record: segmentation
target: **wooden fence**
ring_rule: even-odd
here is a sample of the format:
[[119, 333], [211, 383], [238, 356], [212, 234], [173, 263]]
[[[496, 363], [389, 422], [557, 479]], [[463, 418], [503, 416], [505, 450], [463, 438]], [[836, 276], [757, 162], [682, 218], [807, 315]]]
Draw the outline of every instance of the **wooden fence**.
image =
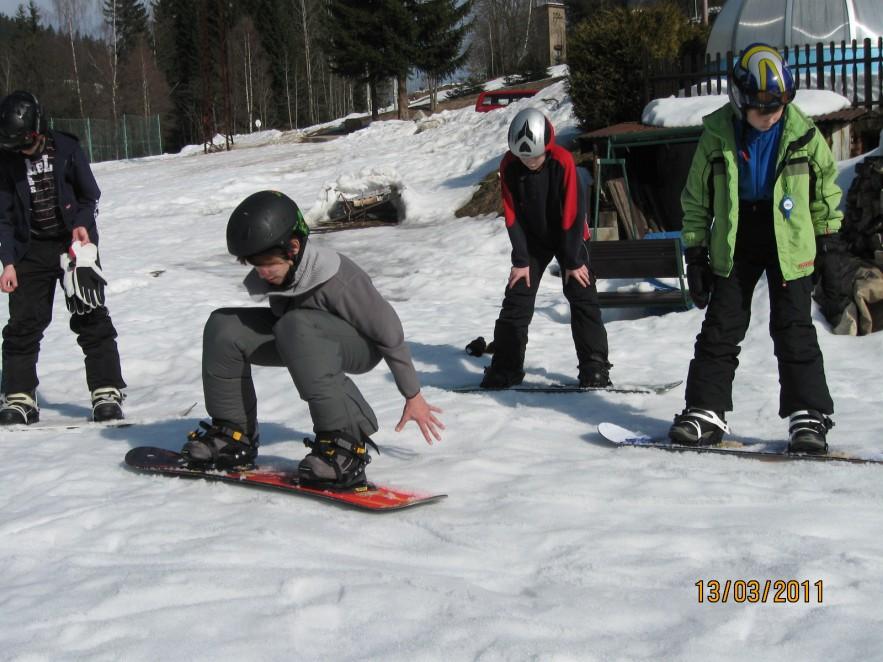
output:
[[[856, 40], [787, 47], [781, 52], [792, 70], [797, 88], [828, 90], [836, 92], [851, 100], [853, 107], [876, 108], [883, 109], [883, 36], [874, 42], [866, 37], [860, 44]], [[713, 57], [708, 53], [704, 58], [696, 56], [664, 60], [646, 60], [644, 73], [645, 89], [645, 104], [653, 99], [671, 96], [694, 96], [724, 93], [727, 73], [736, 57], [731, 51], [722, 56], [719, 52]]]

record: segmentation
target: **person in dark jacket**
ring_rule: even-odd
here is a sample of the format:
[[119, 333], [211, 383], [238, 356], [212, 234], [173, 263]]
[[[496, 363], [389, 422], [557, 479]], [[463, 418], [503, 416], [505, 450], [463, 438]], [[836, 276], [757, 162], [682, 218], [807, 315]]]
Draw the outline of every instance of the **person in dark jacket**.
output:
[[690, 295], [698, 308], [708, 307], [689, 370], [685, 394], [686, 408], [676, 417], [668, 435], [680, 444], [707, 445], [719, 442], [728, 430], [724, 415], [733, 408], [732, 389], [742, 341], [749, 326], [754, 289], [762, 276], [767, 275], [770, 305], [770, 331], [777, 360], [780, 385], [779, 416], [789, 419], [789, 451], [822, 454], [827, 450], [826, 434], [832, 425], [833, 402], [826, 381], [823, 358], [811, 316], [813, 281], [817, 276], [830, 279], [829, 256], [842, 252], [839, 232], [843, 214], [837, 209], [842, 193], [836, 182], [837, 170], [830, 148], [811, 120], [792, 102], [796, 88], [788, 65], [772, 46], [754, 43], [740, 53], [731, 72], [729, 84], [730, 103], [702, 119], [704, 127], [682, 196], [684, 246]]
[[502, 159], [499, 172], [506, 225], [512, 246], [512, 265], [500, 314], [494, 329], [494, 357], [481, 382], [482, 388], [501, 389], [520, 384], [524, 376], [523, 365], [529, 325], [532, 319], [539, 282], [551, 259], [555, 257], [561, 267], [564, 293], [571, 307], [571, 330], [578, 361], [578, 378], [581, 386], [601, 387], [610, 386], [607, 335], [603, 324], [595, 285], [590, 274], [586, 241], [589, 237], [585, 201], [572, 155], [555, 143], [553, 124], [538, 109], [529, 108], [519, 112], [510, 125], [508, 135], [509, 150]]
[[104, 281], [97, 255], [98, 232], [95, 219], [100, 192], [86, 157], [75, 136], [46, 128], [41, 107], [34, 95], [19, 90], [0, 100], [0, 260], [3, 266], [0, 289], [9, 295], [9, 319], [3, 331], [0, 424], [30, 424], [39, 420], [37, 364], [41, 339], [51, 320], [55, 287], [62, 281], [71, 318], [69, 323], [85, 355], [86, 375], [96, 421], [121, 420], [124, 383], [116, 341], [117, 334], [104, 303]]
[[212, 420], [193, 433], [181, 451], [191, 464], [223, 469], [251, 465], [257, 455], [259, 439], [256, 396], [251, 373], [251, 365], [287, 367], [300, 397], [309, 407], [316, 439], [304, 441], [312, 450], [298, 466], [302, 482], [349, 489], [364, 485], [370, 437], [379, 427], [373, 411], [348, 375], [367, 373], [384, 359], [406, 404], [395, 430], [400, 432], [408, 421], [415, 421], [428, 444], [441, 439], [442, 422], [434, 415], [442, 411], [425, 401], [400, 320], [389, 302], [375, 289], [369, 276], [347, 257], [308, 241], [310, 230], [294, 200], [277, 191], [261, 191], [248, 196], [232, 213], [227, 226], [227, 250], [241, 261], [253, 267], [243, 283], [254, 298], [269, 299], [269, 307], [225, 308], [214, 311], [206, 322], [203, 339], [203, 384], [206, 409]]

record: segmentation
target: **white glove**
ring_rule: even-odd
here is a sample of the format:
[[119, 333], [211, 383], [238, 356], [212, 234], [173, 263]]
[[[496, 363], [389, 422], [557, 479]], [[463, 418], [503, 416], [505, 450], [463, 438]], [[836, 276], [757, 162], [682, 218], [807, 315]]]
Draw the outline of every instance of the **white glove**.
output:
[[63, 272], [62, 283], [65, 294], [65, 300], [67, 308], [71, 314], [80, 315], [84, 315], [92, 309], [76, 296], [73, 279], [75, 263], [66, 252], [60, 256], [60, 265]]
[[85, 245], [78, 241], [74, 241], [69, 252], [72, 259], [72, 284], [75, 297], [85, 304], [88, 309], [92, 309], [104, 306], [105, 302], [104, 288], [106, 283], [101, 270], [97, 263], [98, 253], [96, 244], [90, 243]]

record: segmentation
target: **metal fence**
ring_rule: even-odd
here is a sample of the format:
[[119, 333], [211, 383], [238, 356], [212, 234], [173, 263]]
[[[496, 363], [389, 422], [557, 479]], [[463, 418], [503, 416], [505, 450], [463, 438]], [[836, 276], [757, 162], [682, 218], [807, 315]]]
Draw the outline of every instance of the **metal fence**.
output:
[[[798, 88], [831, 90], [848, 98], [854, 107], [883, 108], [883, 36], [875, 40], [830, 42], [802, 46], [786, 47], [781, 53], [791, 67]], [[736, 56], [729, 52], [725, 55], [686, 58], [667, 60], [647, 61], [645, 65], [645, 102], [671, 95], [688, 97], [706, 94], [720, 94], [725, 88], [728, 71]]]
[[78, 137], [91, 162], [125, 159], [162, 154], [162, 140], [160, 115], [144, 116], [122, 115], [115, 124], [112, 120], [50, 118], [48, 122], [50, 128], [74, 134]]

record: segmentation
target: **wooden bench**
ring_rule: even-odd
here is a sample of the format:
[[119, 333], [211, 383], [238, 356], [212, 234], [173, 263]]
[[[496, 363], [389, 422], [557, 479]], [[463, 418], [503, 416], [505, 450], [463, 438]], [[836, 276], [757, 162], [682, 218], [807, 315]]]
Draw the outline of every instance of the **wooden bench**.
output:
[[589, 267], [596, 279], [626, 279], [675, 278], [680, 287], [650, 291], [610, 291], [597, 293], [601, 307], [663, 307], [689, 309], [692, 305], [685, 281], [681, 243], [677, 238], [607, 241], [591, 241], [587, 244], [589, 252]]

